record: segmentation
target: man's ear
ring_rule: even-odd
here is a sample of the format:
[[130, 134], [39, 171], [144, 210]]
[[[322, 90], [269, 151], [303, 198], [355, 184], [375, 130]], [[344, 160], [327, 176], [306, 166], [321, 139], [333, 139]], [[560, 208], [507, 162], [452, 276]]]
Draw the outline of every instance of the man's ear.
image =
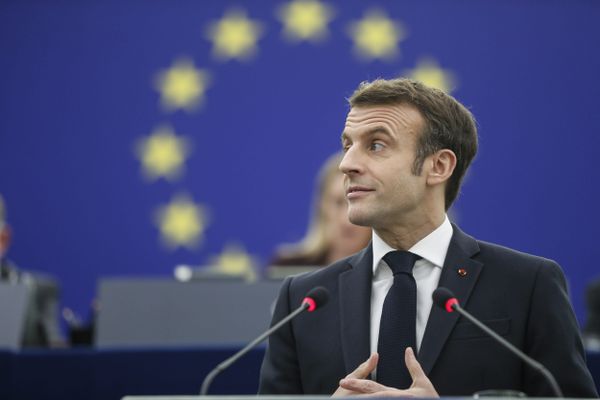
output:
[[437, 185], [446, 181], [450, 178], [456, 166], [457, 160], [455, 153], [448, 149], [442, 149], [428, 157], [431, 169], [430, 167], [427, 177], [427, 183], [430, 185]]

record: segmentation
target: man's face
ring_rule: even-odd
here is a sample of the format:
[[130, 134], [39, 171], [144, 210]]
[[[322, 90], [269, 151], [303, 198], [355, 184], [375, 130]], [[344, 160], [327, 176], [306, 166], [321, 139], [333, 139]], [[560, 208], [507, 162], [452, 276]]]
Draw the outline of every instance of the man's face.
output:
[[416, 222], [425, 210], [424, 198], [426, 191], [425, 168], [420, 176], [414, 175], [411, 171], [415, 157], [416, 144], [425, 124], [424, 119], [416, 108], [407, 104], [359, 107], [352, 108], [347, 117], [344, 131], [342, 135], [342, 143], [345, 154], [340, 164], [340, 168], [345, 175], [346, 197], [349, 205], [348, 214], [350, 221], [356, 224], [381, 229]]
[[335, 170], [335, 175], [328, 180], [321, 202], [322, 217], [324, 222], [326, 238], [327, 242], [346, 249], [348, 255], [360, 250], [368, 241], [371, 235], [371, 230], [362, 226], [358, 226], [351, 223], [348, 218], [348, 207], [344, 185], [344, 175]]

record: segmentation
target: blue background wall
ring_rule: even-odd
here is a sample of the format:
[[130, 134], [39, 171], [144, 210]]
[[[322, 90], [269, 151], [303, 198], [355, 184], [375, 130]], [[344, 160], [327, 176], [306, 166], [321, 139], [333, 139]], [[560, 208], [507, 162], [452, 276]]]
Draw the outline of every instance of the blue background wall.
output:
[[[5, 198], [15, 241], [9, 256], [22, 267], [49, 272], [61, 280], [63, 303], [86, 315], [98, 277], [110, 275], [171, 275], [175, 264], [207, 264], [235, 244], [263, 266], [279, 243], [299, 240], [306, 228], [314, 177], [322, 161], [337, 149], [347, 107], [345, 99], [362, 80], [406, 74], [428, 59], [453, 76], [452, 94], [472, 109], [480, 125], [480, 151], [454, 210], [461, 228], [477, 237], [557, 260], [566, 271], [579, 320], [584, 322], [583, 288], [598, 272], [599, 247], [597, 243], [599, 180], [597, 174], [600, 78], [600, 2], [576, 0], [552, 1], [326, 1], [334, 12], [327, 26], [328, 36], [320, 42], [286, 40], [277, 11], [287, 1], [5, 1], [0, 2], [0, 192]], [[169, 126], [178, 137], [185, 137], [189, 153], [177, 178], [148, 179], [135, 147], [162, 126]], [[202, 104], [193, 110], [164, 108], [156, 82], [161, 73], [185, 58], [211, 77]], [[218, 59], [208, 32], [210, 24], [230, 15], [234, 7], [262, 27], [253, 58]], [[395, 54], [385, 59], [357, 57], [349, 24], [363, 19], [374, 9], [404, 29]], [[183, 195], [210, 216], [198, 240], [165, 247], [156, 220], [158, 208]]]

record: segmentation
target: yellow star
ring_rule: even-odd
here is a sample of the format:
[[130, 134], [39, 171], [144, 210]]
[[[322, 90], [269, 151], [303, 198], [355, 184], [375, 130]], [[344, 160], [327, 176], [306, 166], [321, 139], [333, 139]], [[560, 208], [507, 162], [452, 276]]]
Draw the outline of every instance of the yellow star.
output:
[[323, 4], [316, 0], [295, 0], [280, 7], [278, 14], [280, 19], [284, 25], [284, 36], [292, 40], [307, 40], [318, 41], [325, 38], [328, 35], [327, 26], [333, 17], [333, 9], [327, 5]]
[[256, 44], [263, 30], [260, 24], [247, 18], [245, 12], [241, 10], [233, 9], [225, 13], [223, 18], [210, 24], [208, 30], [208, 37], [213, 43], [213, 54], [218, 58], [222, 60], [235, 59], [246, 60], [252, 57], [255, 53], [257, 49]]
[[170, 126], [160, 126], [152, 132], [150, 136], [144, 139], [139, 140], [136, 146], [136, 152], [142, 164], [143, 172], [146, 177], [152, 181], [162, 177], [168, 180], [173, 180], [181, 176], [186, 158], [189, 156], [191, 147], [186, 139], [176, 135]]
[[189, 249], [193, 249], [197, 247], [201, 240], [208, 221], [207, 214], [204, 207], [193, 202], [188, 196], [182, 195], [178, 195], [173, 198], [170, 203], [158, 209], [156, 215], [156, 221], [160, 231], [163, 241], [169, 248], [174, 249], [178, 247], [186, 247]]
[[187, 111], [191, 111], [197, 108], [204, 100], [204, 95], [210, 80], [209, 74], [206, 70], [196, 69], [192, 61], [186, 58], [182, 58], [175, 61], [170, 68], [159, 73], [155, 80], [155, 87], [160, 92], [162, 106], [168, 111], [172, 111], [176, 109], [184, 109]]
[[221, 254], [213, 258], [211, 264], [215, 266], [215, 271], [234, 276], [241, 276], [248, 280], [252, 281], [256, 280], [255, 261], [253, 257], [245, 251], [244, 247], [238, 244], [227, 244]]
[[421, 82], [428, 86], [439, 89], [449, 94], [455, 88], [456, 82], [454, 75], [451, 71], [442, 69], [436, 61], [432, 59], [422, 59], [417, 64], [415, 69], [405, 71], [405, 75], [408, 77]]
[[354, 49], [360, 57], [367, 59], [390, 59], [397, 55], [399, 51], [397, 45], [405, 36], [405, 30], [400, 22], [396, 22], [388, 18], [383, 12], [376, 10], [371, 10], [362, 20], [350, 24], [350, 34], [354, 41]]

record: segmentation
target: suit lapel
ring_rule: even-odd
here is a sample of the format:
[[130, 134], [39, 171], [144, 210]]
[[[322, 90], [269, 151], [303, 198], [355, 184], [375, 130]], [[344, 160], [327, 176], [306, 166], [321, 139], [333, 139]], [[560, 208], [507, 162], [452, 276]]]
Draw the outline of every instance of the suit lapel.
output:
[[349, 269], [339, 275], [339, 296], [341, 332], [341, 340], [345, 366], [347, 374], [351, 372], [369, 357], [370, 353], [369, 337], [372, 270], [372, 247], [370, 245], [348, 261]]
[[[448, 251], [438, 286], [448, 288], [455, 294], [461, 305], [465, 306], [477, 280], [483, 264], [470, 258], [479, 252], [479, 246], [475, 240], [453, 225], [453, 236]], [[435, 363], [459, 316], [457, 313], [449, 313], [433, 304], [420, 349], [418, 357], [425, 374], [429, 374]]]

